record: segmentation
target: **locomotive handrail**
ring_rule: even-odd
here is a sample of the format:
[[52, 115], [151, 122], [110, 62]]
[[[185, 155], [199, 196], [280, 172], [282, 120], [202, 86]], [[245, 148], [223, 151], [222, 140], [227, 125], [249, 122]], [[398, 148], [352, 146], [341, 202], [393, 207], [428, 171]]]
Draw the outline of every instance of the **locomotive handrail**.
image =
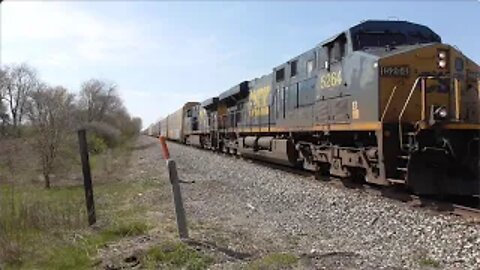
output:
[[418, 77], [417, 77], [412, 87], [399, 115], [398, 121], [399, 129], [399, 137], [400, 145], [401, 149], [403, 146], [402, 125], [402, 121], [403, 115], [410, 101], [417, 86], [418, 82], [422, 80], [422, 85], [421, 83], [422, 89], [421, 88], [422, 98], [422, 112], [421, 110], [422, 119], [423, 121], [425, 117], [426, 103], [426, 85], [425, 80], [432, 79], [450, 78], [447, 76], [420, 76]]
[[402, 124], [401, 120], [403, 116], [405, 110], [408, 105], [412, 95], [421, 77], [417, 77], [413, 85], [401, 111], [399, 115], [398, 121], [399, 129], [399, 143], [400, 149], [403, 149], [403, 139]]
[[382, 114], [380, 121], [383, 123], [384, 118], [389, 107], [395, 93], [397, 88], [397, 86], [396, 84], [392, 90], [392, 93], [390, 95], [389, 100], [388, 100], [385, 108]]

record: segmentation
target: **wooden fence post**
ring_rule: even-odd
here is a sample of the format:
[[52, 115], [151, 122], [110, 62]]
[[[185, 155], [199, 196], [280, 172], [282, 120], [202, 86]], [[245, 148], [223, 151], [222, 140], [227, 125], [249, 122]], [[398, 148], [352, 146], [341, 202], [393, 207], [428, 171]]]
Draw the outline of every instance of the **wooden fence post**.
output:
[[79, 149], [81, 158], [82, 166], [82, 170], [84, 178], [84, 184], [86, 204], [88, 216], [88, 221], [89, 225], [93, 225], [96, 221], [95, 207], [94, 202], [93, 190], [92, 185], [91, 173], [89, 161], [88, 148], [86, 137], [86, 131], [87, 130], [83, 129], [78, 130]]
[[176, 165], [174, 160], [170, 159], [169, 151], [165, 141], [165, 137], [162, 136], [159, 138], [160, 142], [163, 156], [166, 161], [167, 169], [168, 167], [169, 178], [172, 188], [177, 225], [177, 227], [180, 239], [184, 240], [189, 238], [187, 224], [186, 216], [181, 193], [180, 182], [177, 171]]

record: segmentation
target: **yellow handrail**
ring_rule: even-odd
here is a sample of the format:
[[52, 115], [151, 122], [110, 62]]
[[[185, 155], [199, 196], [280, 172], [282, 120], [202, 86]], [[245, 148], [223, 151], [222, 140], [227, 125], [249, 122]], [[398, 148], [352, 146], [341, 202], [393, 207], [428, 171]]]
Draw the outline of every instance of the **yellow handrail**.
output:
[[460, 100], [461, 96], [460, 91], [460, 83], [458, 79], [456, 77], [454, 80], [455, 99], [455, 120], [459, 121], [460, 119]]
[[[421, 112], [422, 120], [425, 120], [426, 110], [426, 80], [433, 79], [437, 79], [450, 78], [446, 76], [420, 76], [418, 77], [417, 77], [412, 87], [399, 115], [398, 121], [399, 127], [399, 135], [400, 147], [404, 146], [403, 145], [402, 126], [402, 121], [403, 115], [407, 107], [408, 106], [419, 81], [422, 80], [422, 90], [421, 88], [422, 97], [421, 95], [422, 101], [422, 110]], [[456, 97], [456, 101], [457, 103], [457, 99]]]
[[392, 90], [392, 93], [390, 95], [389, 100], [388, 100], [384, 110], [381, 117], [380, 121], [383, 123], [384, 118], [389, 107], [394, 95], [397, 88], [397, 86], [396, 84]]

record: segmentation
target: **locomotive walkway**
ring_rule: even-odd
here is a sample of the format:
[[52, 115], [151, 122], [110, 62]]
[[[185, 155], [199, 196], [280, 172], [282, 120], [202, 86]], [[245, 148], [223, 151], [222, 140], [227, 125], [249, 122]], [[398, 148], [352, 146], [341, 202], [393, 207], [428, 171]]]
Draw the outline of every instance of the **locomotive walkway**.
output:
[[[212, 248], [214, 261], [210, 267], [214, 269], [236, 269], [240, 266], [264, 265], [298, 269], [477, 269], [480, 265], [480, 225], [459, 217], [442, 215], [422, 209], [416, 210], [398, 201], [356, 189], [347, 189], [316, 181], [312, 178], [271, 168], [246, 160], [209, 152], [169, 142], [171, 157], [176, 161], [180, 178], [186, 181], [196, 181], [192, 184], [181, 184], [191, 238], [199, 242], [209, 243], [218, 248]], [[132, 156], [131, 179], [151, 177], [162, 187], [142, 196], [144, 201], [156, 203], [145, 205], [152, 208], [149, 218], [160, 225], [147, 237], [127, 242], [125, 250], [133, 253], [139, 240], [140, 246], [159, 240], [166, 229], [175, 235], [174, 218], [167, 172], [157, 139], [140, 136], [137, 149]], [[106, 249], [103, 253], [111, 255], [111, 250]], [[123, 249], [120, 243], [115, 249]]]

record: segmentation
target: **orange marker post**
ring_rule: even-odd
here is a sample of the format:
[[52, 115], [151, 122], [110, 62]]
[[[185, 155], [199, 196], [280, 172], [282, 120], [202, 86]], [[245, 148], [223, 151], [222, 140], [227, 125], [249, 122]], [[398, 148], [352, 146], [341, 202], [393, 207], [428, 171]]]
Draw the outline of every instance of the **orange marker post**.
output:
[[160, 136], [159, 139], [161, 146], [162, 150], [162, 154], [165, 160], [171, 159], [170, 158], [170, 156], [168, 148], [166, 142], [166, 138], [164, 136]]

